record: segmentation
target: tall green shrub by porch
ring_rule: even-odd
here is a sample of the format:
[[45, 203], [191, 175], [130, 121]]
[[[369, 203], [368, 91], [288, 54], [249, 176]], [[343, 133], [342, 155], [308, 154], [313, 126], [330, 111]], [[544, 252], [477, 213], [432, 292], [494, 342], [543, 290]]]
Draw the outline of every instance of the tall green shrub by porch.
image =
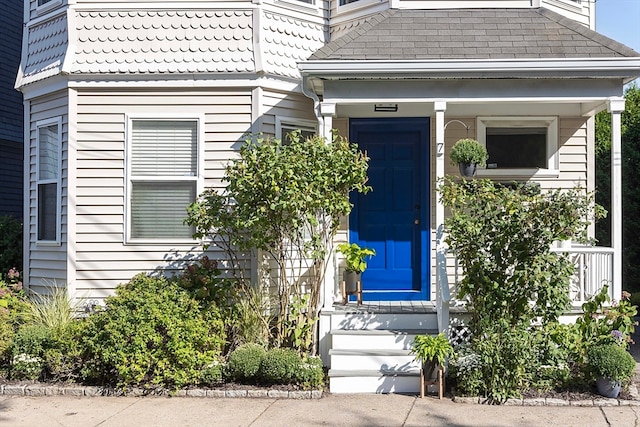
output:
[[[531, 326], [534, 320], [540, 320], [544, 325], [556, 322], [560, 314], [568, 308], [569, 280], [574, 272], [574, 266], [567, 256], [549, 250], [555, 241], [569, 239], [585, 241], [587, 228], [596, 211], [591, 196], [581, 189], [536, 192], [524, 187], [499, 185], [487, 180], [457, 181], [450, 179], [441, 186], [443, 203], [452, 213], [445, 221], [449, 249], [455, 253], [464, 276], [458, 284], [458, 298], [466, 300], [471, 316], [470, 327], [473, 335], [471, 346], [481, 361], [480, 366], [487, 397], [500, 401], [518, 394], [531, 385], [548, 344], [545, 337]], [[536, 346], [540, 348], [538, 355], [530, 353]], [[526, 349], [528, 357], [517, 357]]]
[[[340, 218], [350, 213], [349, 193], [353, 191], [366, 192], [371, 188], [366, 185], [368, 158], [354, 145], [338, 135], [330, 142], [319, 136], [303, 139], [299, 133], [289, 134], [287, 145], [275, 139], [249, 141], [240, 149], [239, 156], [227, 166], [223, 180], [227, 184], [223, 190], [211, 188], [201, 194], [197, 203], [189, 205], [187, 223], [195, 227], [197, 238], [204, 238], [226, 254], [230, 274], [234, 274], [243, 294], [252, 284], [246, 259], [258, 256], [258, 251], [267, 257], [259, 259], [261, 282], [260, 289], [278, 290], [268, 313], [275, 314], [273, 333], [270, 338], [270, 346], [291, 346], [302, 353], [314, 352], [317, 344], [314, 340], [321, 288], [332, 246], [333, 238], [339, 227]], [[256, 307], [255, 313], [262, 312]]]

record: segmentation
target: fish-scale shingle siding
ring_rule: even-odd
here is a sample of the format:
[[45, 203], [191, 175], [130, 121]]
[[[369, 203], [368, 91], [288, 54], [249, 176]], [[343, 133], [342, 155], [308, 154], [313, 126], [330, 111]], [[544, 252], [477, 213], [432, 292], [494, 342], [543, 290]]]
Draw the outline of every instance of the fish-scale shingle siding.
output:
[[305, 60], [325, 43], [324, 25], [304, 21], [276, 13], [264, 12], [262, 31], [264, 42], [263, 52], [264, 64], [264, 71], [270, 74], [281, 75], [289, 77], [300, 77], [296, 62]]
[[93, 11], [79, 12], [77, 19], [77, 43], [72, 73], [193, 73], [216, 72], [242, 73], [255, 71], [253, 44], [253, 12], [237, 10], [203, 11], [169, 11], [139, 10], [135, 11]]
[[24, 67], [23, 74], [20, 83], [25, 84], [40, 80], [50, 76], [58, 74], [62, 68], [68, 44], [67, 21], [66, 15], [59, 15], [40, 23], [29, 27], [28, 34], [27, 56], [23, 60]]

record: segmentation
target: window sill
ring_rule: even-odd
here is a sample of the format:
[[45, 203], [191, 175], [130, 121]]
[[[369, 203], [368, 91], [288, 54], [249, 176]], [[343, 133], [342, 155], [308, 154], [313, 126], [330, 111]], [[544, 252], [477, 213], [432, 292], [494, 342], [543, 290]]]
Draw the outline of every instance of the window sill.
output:
[[555, 169], [489, 169], [483, 169], [477, 169], [477, 176], [479, 177], [494, 178], [492, 177], [505, 178], [559, 178], [559, 170]]
[[129, 239], [124, 242], [124, 245], [132, 246], [139, 245], [171, 245], [190, 246], [199, 245], [202, 243], [200, 241], [187, 239]]
[[41, 5], [37, 7], [35, 11], [38, 16], [42, 15], [48, 12], [61, 5], [62, 4], [62, 0], [50, 0], [50, 1]]
[[36, 245], [38, 246], [47, 247], [59, 247], [62, 245], [61, 242], [57, 241], [46, 241], [42, 240], [44, 241], [36, 241]]

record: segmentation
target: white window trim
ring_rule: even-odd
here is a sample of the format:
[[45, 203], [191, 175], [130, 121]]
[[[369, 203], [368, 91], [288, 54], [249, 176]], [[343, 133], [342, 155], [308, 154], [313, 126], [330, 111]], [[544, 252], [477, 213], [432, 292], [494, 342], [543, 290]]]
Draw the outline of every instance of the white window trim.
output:
[[495, 169], [479, 168], [476, 174], [480, 177], [515, 177], [548, 178], [557, 178], [559, 174], [558, 141], [558, 118], [554, 116], [498, 116], [495, 117], [489, 116], [484, 117], [477, 117], [477, 141], [486, 148], [486, 127], [512, 127], [516, 128], [527, 127], [547, 127], [547, 168], [515, 168]]
[[312, 0], [312, 3], [308, 3], [301, 0], [274, 0], [274, 4], [286, 7], [290, 9], [297, 10], [304, 12], [317, 12], [319, 9], [318, 3], [322, 0]]
[[[200, 243], [195, 239], [170, 239], [166, 238], [152, 239], [131, 238], [131, 209], [130, 202], [132, 182], [131, 178], [132, 122], [136, 120], [186, 121], [196, 121], [197, 125], [197, 157], [196, 198], [204, 189], [204, 128], [205, 118], [204, 114], [156, 114], [152, 115], [140, 114], [128, 114], [126, 117], [126, 156], [125, 199], [124, 203], [125, 217], [125, 229], [124, 244], [134, 245], [143, 244], [187, 244], [191, 245]], [[156, 180], [161, 181], [166, 179], [162, 177], [148, 177], [143, 180], [150, 181]], [[185, 210], [185, 219], [187, 214]]]
[[309, 131], [318, 134], [317, 122], [312, 120], [301, 119], [286, 117], [276, 116], [276, 122], [275, 137], [282, 141], [284, 135], [282, 135], [282, 127], [289, 128], [299, 129]]
[[[61, 222], [62, 198], [62, 117], [56, 117], [36, 122], [36, 166], [35, 164], [36, 180], [35, 213], [36, 218], [35, 235], [37, 245], [42, 246], [57, 246], [61, 245]], [[39, 240], [39, 196], [39, 186], [42, 184], [51, 184], [56, 183], [56, 231], [54, 240]], [[52, 125], [57, 125], [57, 147], [58, 151], [57, 156], [57, 179], [40, 180], [40, 134], [39, 129], [43, 127], [47, 127]]]
[[336, 0], [337, 2], [336, 13], [338, 14], [350, 12], [359, 9], [367, 7], [373, 5], [377, 5], [381, 3], [380, 0], [357, 0], [351, 3], [346, 4], [342, 5], [340, 4], [340, 0]]

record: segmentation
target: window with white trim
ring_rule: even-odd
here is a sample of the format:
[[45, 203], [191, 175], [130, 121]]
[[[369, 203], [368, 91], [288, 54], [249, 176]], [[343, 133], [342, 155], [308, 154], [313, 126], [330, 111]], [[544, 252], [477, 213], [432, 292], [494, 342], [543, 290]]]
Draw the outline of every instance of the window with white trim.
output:
[[51, 1], [52, 0], [38, 0], [37, 5], [40, 6], [41, 6]]
[[290, 140], [288, 136], [291, 132], [300, 131], [302, 140], [304, 140], [317, 134], [317, 129], [316, 122], [291, 118], [281, 117], [276, 117], [276, 138], [281, 140], [285, 144], [289, 144]]
[[186, 209], [189, 204], [194, 202], [198, 193], [199, 162], [199, 121], [195, 119], [160, 119], [132, 118], [130, 124], [128, 173], [129, 178], [128, 207], [128, 235], [131, 240], [192, 240], [193, 228], [183, 223], [187, 213]]
[[37, 190], [37, 214], [36, 233], [38, 242], [44, 242], [59, 243], [60, 239], [61, 175], [61, 118], [36, 122], [37, 134], [37, 181], [36, 186]]
[[480, 174], [488, 176], [495, 175], [558, 175], [558, 126], [556, 117], [477, 117], [478, 141], [487, 148], [489, 156], [486, 167]]

